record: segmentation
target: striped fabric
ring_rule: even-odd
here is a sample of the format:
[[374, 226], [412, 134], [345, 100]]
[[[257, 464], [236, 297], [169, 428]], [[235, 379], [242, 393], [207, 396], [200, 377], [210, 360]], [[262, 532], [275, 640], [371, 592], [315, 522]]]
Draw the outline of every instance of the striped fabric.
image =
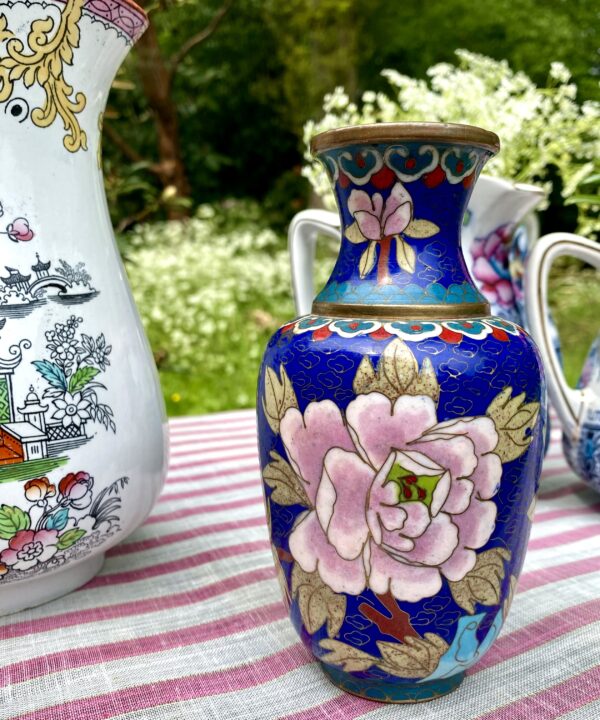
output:
[[273, 568], [264, 519], [253, 411], [172, 420], [172, 456], [168, 483], [149, 521], [129, 539], [111, 551], [102, 573], [82, 589], [51, 604], [0, 619], [2, 670], [0, 674], [0, 718], [27, 720], [127, 720], [236, 719], [337, 720], [397, 718], [415, 720], [552, 720], [599, 720], [600, 714], [600, 499], [569, 472], [561, 455], [557, 430], [548, 456], [526, 564], [506, 626], [494, 647], [455, 693], [432, 703], [407, 707], [383, 706], [341, 693], [326, 680], [298, 639], [285, 614]]

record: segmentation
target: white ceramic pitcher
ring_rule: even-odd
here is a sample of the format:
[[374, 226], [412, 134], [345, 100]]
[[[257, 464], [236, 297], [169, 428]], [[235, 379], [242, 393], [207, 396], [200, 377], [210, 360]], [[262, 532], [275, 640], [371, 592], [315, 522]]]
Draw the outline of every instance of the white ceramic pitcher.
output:
[[148, 22], [144, 12], [129, 0], [47, 0], [43, 3], [14, 0], [0, 4], [0, 299], [0, 615], [57, 597], [88, 581], [101, 567], [105, 551], [137, 527], [149, 513], [161, 487], [166, 468], [166, 422], [155, 367], [130, 293], [114, 239], [107, 210], [99, 159], [101, 119], [110, 85], [119, 65]]
[[[531, 185], [515, 184], [496, 178], [481, 176], [473, 191], [462, 229], [463, 252], [468, 269], [478, 287], [490, 303], [493, 314], [523, 325], [523, 268], [526, 255], [539, 233], [536, 217], [530, 212], [543, 200], [544, 192], [539, 188]], [[288, 237], [292, 269], [292, 283], [297, 313], [301, 315], [310, 314], [314, 292], [313, 269], [316, 238], [319, 233], [340, 240], [340, 222], [337, 213], [321, 210], [306, 210], [297, 214], [290, 225]]]
[[595, 489], [600, 490], [600, 334], [592, 345], [585, 364], [577, 388], [571, 388], [565, 378], [552, 336], [552, 330], [548, 323], [547, 304], [548, 274], [553, 263], [557, 258], [565, 255], [575, 257], [600, 269], [600, 245], [575, 234], [560, 232], [546, 235], [539, 239], [529, 258], [527, 269], [526, 304], [531, 333], [542, 355], [551, 399], [561, 421], [565, 454], [572, 468]]

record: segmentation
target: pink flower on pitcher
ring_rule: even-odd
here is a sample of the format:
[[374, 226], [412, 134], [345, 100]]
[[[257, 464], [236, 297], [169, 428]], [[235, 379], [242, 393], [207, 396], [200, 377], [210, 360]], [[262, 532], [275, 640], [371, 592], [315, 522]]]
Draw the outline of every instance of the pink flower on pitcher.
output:
[[18, 218], [6, 227], [6, 233], [13, 242], [26, 242], [32, 240], [34, 236], [34, 234], [30, 227], [27, 219], [23, 218]]
[[407, 228], [411, 220], [412, 214], [412, 199], [401, 183], [397, 182], [394, 186], [385, 203], [381, 194], [377, 192], [371, 196], [363, 190], [352, 190], [348, 202], [348, 207], [356, 221], [359, 231], [366, 240], [376, 241], [398, 234]]
[[59, 491], [62, 497], [66, 499], [73, 508], [79, 509], [83, 509], [89, 506], [92, 500], [92, 490], [94, 482], [93, 478], [86, 472], [81, 471], [76, 473], [70, 473], [63, 477], [59, 483]]
[[499, 305], [503, 307], [511, 307], [514, 303], [514, 294], [509, 267], [509, 248], [512, 229], [512, 225], [504, 225], [491, 232], [488, 236], [474, 240], [471, 252], [474, 260], [473, 267], [473, 274], [480, 283], [483, 294], [490, 303]]
[[45, 562], [54, 556], [58, 550], [57, 545], [58, 538], [56, 530], [41, 530], [36, 532], [32, 530], [21, 530], [9, 540], [9, 547], [0, 553], [0, 561], [8, 567], [16, 570], [23, 571], [30, 569], [40, 563]]
[[501, 460], [493, 451], [499, 439], [493, 421], [486, 416], [465, 418], [438, 423], [434, 402], [427, 396], [400, 396], [394, 403], [380, 392], [357, 396], [348, 406], [345, 420], [336, 405], [330, 400], [309, 403], [304, 414], [290, 407], [281, 421], [281, 434], [290, 462], [302, 481], [313, 508], [299, 517], [289, 539], [290, 552], [305, 572], [318, 571], [321, 578], [333, 591], [359, 595], [367, 587], [379, 594], [390, 592], [399, 600], [415, 602], [440, 592], [443, 577], [458, 582], [475, 566], [475, 550], [485, 545], [494, 530], [497, 508], [491, 498], [496, 494], [502, 474]]

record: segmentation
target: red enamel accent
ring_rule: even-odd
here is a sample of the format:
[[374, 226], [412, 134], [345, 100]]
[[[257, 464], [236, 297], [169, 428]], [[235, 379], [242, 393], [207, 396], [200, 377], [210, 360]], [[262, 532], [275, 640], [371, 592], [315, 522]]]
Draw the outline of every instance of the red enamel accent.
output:
[[353, 322], [349, 324], [349, 328], [352, 330], [354, 330], [358, 329], [359, 325], [359, 323], [357, 322]]
[[442, 340], [449, 343], [456, 344], [460, 343], [463, 337], [461, 333], [450, 330], [447, 328], [445, 326], [439, 336]]
[[313, 332], [312, 337], [314, 341], [320, 341], [324, 340], [328, 338], [332, 335], [332, 332], [327, 325], [318, 329]]
[[421, 488], [417, 488], [417, 491], [419, 499], [421, 500], [425, 499], [426, 495], [426, 494], [425, 490]]
[[472, 328], [473, 326], [473, 324], [467, 321], [464, 321], [463, 324], [464, 327], [468, 329]]
[[383, 328], [379, 328], [379, 329], [370, 334], [370, 337], [375, 340], [384, 340], [389, 338], [393, 336], [389, 333]]
[[459, 174], [463, 172], [464, 168], [464, 163], [461, 161], [459, 161], [456, 166], [457, 173]]
[[407, 169], [413, 169], [416, 165], [416, 161], [414, 158], [410, 157], [406, 160], [405, 164]]
[[425, 183], [428, 188], [434, 188], [441, 184], [445, 178], [445, 174], [443, 170], [439, 164], [435, 169], [423, 177]]
[[289, 323], [281, 327], [280, 331], [283, 333], [286, 332], [294, 327], [295, 323], [293, 322], [291, 323]]
[[371, 177], [371, 181], [374, 186], [378, 189], [385, 189], [391, 186], [395, 179], [395, 175], [392, 170], [385, 166]]
[[415, 331], [419, 331], [422, 329], [420, 325], [412, 325], [411, 324], [410, 329]]
[[499, 340], [503, 342], [507, 342], [509, 339], [508, 335], [504, 330], [494, 327], [492, 329], [492, 336]]
[[411, 489], [407, 486], [403, 486], [404, 496], [407, 499], [411, 499], [412, 497], [412, 493]]
[[363, 153], [357, 152], [355, 155], [355, 161], [357, 165], [361, 169], [365, 167], [365, 160], [362, 154]]
[[350, 180], [346, 174], [342, 172], [340, 172], [338, 180], [341, 187], [345, 189], [346, 188], [350, 185]]
[[466, 188], [470, 187], [473, 184], [475, 176], [475, 173], [471, 173], [471, 174], [464, 178], [462, 182], [463, 186]]

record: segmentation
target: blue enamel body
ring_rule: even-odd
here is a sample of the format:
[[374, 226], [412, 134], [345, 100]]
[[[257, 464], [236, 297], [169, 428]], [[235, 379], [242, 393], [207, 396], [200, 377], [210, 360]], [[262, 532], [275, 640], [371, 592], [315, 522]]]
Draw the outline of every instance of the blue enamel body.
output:
[[[393, 343], [403, 342], [420, 368], [430, 363], [440, 388], [436, 406], [437, 423], [485, 416], [493, 401], [508, 388], [511, 398], [522, 395], [521, 402], [540, 405], [534, 425], [525, 431], [527, 449], [517, 458], [502, 463], [501, 477], [491, 500], [497, 508], [492, 532], [477, 554], [502, 550], [504, 559], [496, 596], [481, 603], [475, 600], [469, 610], [445, 576], [437, 593], [416, 601], [394, 600], [421, 643], [433, 634], [444, 651], [427, 672], [403, 674], [386, 670], [385, 664], [345, 671], [344, 663], [325, 661], [327, 676], [345, 690], [369, 698], [392, 702], [413, 702], [443, 695], [458, 686], [464, 674], [487, 651], [500, 630], [523, 562], [530, 529], [530, 518], [539, 480], [544, 445], [545, 391], [539, 354], [528, 335], [519, 327], [502, 319], [478, 316], [455, 319], [421, 319], [419, 305], [451, 303], [480, 303], [484, 301], [467, 274], [458, 242], [462, 217], [474, 179], [490, 153], [477, 147], [437, 145], [437, 164], [408, 182], [400, 180], [413, 198], [412, 218], [429, 221], [440, 229], [433, 237], [411, 241], [417, 254], [413, 273], [406, 272], [392, 259], [388, 267], [392, 282], [379, 287], [377, 266], [365, 277], [360, 277], [359, 264], [364, 247], [344, 237], [337, 264], [327, 285], [317, 298], [318, 302], [354, 305], [415, 304], [414, 320], [405, 316], [394, 321], [366, 317], [313, 315], [297, 319], [278, 330], [268, 344], [259, 376], [257, 409], [261, 468], [266, 472], [275, 454], [292, 463], [281, 435], [267, 415], [268, 373], [284, 371], [295, 394], [297, 410], [304, 417], [308, 408], [331, 400], [343, 416], [357, 396], [355, 378], [366, 355], [376, 371], [385, 350]], [[273, 482], [264, 484], [273, 547], [292, 622], [306, 646], [322, 661], [334, 642], [380, 659], [384, 643], [397, 643], [402, 649], [411, 646], [385, 632], [384, 624], [370, 620], [363, 611], [370, 606], [383, 619], [390, 614], [380, 595], [368, 586], [359, 593], [341, 593], [345, 607], [343, 621], [334, 635], [328, 623], [308, 629], [292, 575], [295, 562], [289, 538], [308, 513], [304, 504], [281, 504], [273, 499]], [[375, 158], [394, 157], [385, 145], [345, 148], [327, 153], [323, 160], [333, 179], [345, 229], [355, 220], [348, 207], [352, 190], [381, 193], [384, 204], [392, 189], [381, 187], [385, 178], [375, 178], [380, 187], [364, 181], [353, 161], [363, 150], [367, 166], [371, 150], [377, 150]], [[452, 175], [457, 157], [472, 163], [465, 181]], [[417, 143], [403, 143], [405, 158], [429, 156]], [[455, 162], [444, 172], [440, 160], [446, 152]], [[400, 181], [395, 166], [382, 164], [395, 172], [393, 183]], [[341, 153], [348, 153], [349, 161], [340, 163]], [[348, 179], [353, 172], [360, 185]]]

